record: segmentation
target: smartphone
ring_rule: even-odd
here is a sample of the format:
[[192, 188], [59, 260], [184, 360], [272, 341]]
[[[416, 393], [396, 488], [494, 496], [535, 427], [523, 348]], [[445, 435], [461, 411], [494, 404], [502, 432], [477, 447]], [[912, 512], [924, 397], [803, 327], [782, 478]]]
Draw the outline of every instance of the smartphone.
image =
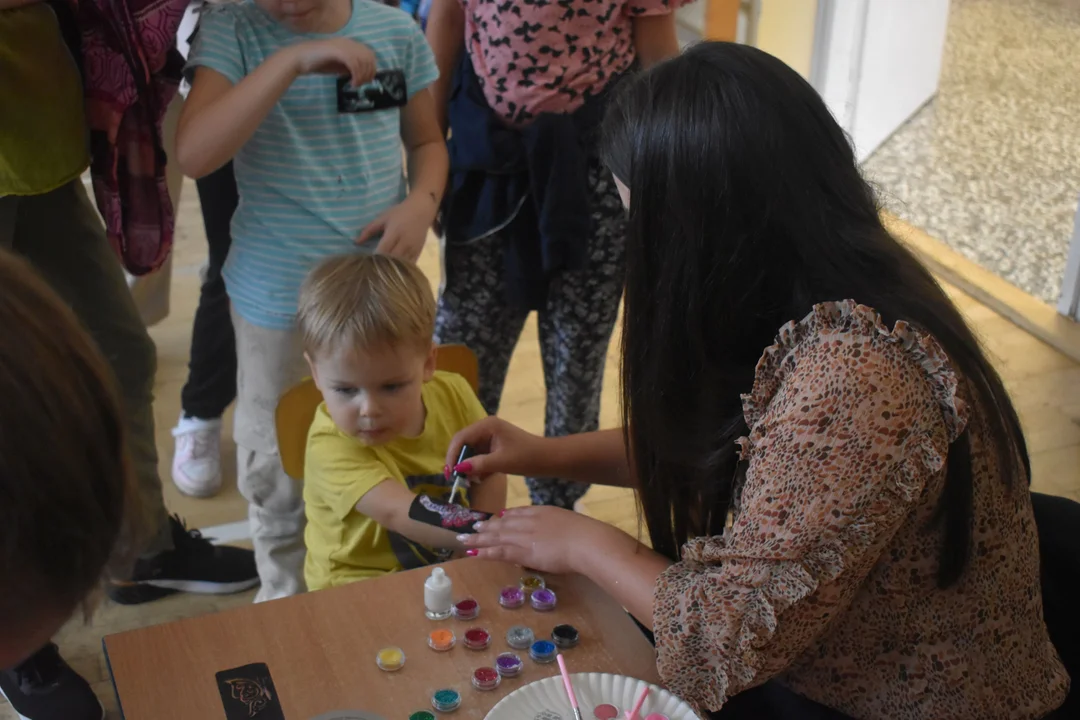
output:
[[378, 71], [373, 80], [359, 87], [352, 87], [349, 77], [338, 78], [337, 90], [338, 112], [343, 113], [362, 113], [394, 108], [404, 107], [408, 101], [405, 71], [398, 69]]

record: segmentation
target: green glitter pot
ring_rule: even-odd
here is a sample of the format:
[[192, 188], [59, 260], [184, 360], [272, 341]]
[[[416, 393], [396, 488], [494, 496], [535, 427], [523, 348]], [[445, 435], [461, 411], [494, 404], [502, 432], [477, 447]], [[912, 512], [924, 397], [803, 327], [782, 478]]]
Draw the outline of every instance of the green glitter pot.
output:
[[461, 695], [456, 690], [450, 689], [439, 689], [432, 696], [432, 706], [437, 712], [448, 713], [456, 711], [461, 706]]
[[436, 720], [435, 715], [428, 711], [419, 711], [415, 712], [409, 716], [409, 720]]

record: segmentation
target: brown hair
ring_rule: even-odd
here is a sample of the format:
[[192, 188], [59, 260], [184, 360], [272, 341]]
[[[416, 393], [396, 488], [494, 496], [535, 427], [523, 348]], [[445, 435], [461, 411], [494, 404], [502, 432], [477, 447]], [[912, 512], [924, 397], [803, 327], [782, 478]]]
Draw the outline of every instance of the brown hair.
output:
[[416, 265], [390, 256], [353, 253], [326, 259], [313, 269], [301, 290], [297, 320], [306, 350], [312, 353], [344, 347], [363, 349], [404, 343], [425, 351], [430, 348], [434, 332], [435, 302], [430, 282]]
[[0, 623], [21, 624], [34, 612], [48, 610], [72, 611], [81, 603], [89, 610], [88, 595], [97, 587], [110, 560], [127, 561], [114, 555], [122, 533], [127, 547], [143, 533], [142, 512], [126, 455], [124, 423], [111, 375], [99, 351], [73, 313], [24, 260], [0, 249], [0, 503]]

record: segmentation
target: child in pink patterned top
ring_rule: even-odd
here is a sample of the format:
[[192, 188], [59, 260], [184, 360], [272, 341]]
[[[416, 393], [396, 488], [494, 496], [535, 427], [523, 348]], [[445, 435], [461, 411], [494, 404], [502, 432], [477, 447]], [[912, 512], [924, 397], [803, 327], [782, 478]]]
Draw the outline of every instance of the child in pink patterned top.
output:
[[640, 54], [644, 66], [678, 51], [673, 42], [673, 11], [683, 0], [565, 0], [547, 5], [489, 0], [464, 0], [465, 44], [490, 106], [516, 124], [527, 122], [540, 113], [567, 113], [576, 110], [588, 98], [606, 87], [611, 79], [628, 69]]
[[[432, 87], [445, 129], [449, 125], [452, 176], [444, 208], [444, 286], [435, 327], [438, 343], [466, 343], [480, 361], [480, 399], [488, 413], [496, 414], [510, 358], [529, 313], [537, 310], [547, 396], [546, 433], [564, 435], [596, 428], [606, 354], [623, 289], [625, 213], [609, 172], [599, 160], [594, 144], [608, 91], [634, 66], [648, 67], [679, 52], [673, 12], [687, 0], [570, 0], [523, 2], [508, 0], [434, 0], [426, 29], [440, 69], [440, 78]], [[528, 478], [533, 503], [572, 508], [589, 486], [548, 478]], [[468, 222], [454, 224], [453, 218], [465, 214]]]

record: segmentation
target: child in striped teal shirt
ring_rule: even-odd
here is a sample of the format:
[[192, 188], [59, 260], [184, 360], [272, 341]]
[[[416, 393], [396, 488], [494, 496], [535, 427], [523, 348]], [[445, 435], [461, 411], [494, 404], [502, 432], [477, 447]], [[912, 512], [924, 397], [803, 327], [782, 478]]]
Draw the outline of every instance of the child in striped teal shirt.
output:
[[[303, 591], [303, 507], [299, 486], [283, 472], [278, 456], [273, 413], [280, 394], [306, 374], [302, 348], [294, 326], [299, 289], [308, 270], [322, 258], [347, 251], [382, 252], [415, 261], [422, 248], [442, 194], [447, 172], [447, 155], [428, 86], [439, 76], [432, 54], [416, 22], [404, 12], [370, 0], [249, 0], [213, 6], [203, 16], [187, 69], [193, 86], [180, 118], [176, 156], [185, 174], [200, 178], [233, 159], [240, 202], [232, 221], [232, 246], [223, 272], [233, 309], [239, 371], [234, 436], [238, 448], [238, 488], [249, 501], [252, 536], [263, 585], [257, 601], [282, 597]], [[347, 77], [355, 88], [371, 81], [377, 70], [400, 70], [404, 74], [407, 102], [403, 107], [361, 112], [339, 112], [338, 77]], [[401, 148], [403, 142], [408, 156], [410, 187], [406, 188]]]

